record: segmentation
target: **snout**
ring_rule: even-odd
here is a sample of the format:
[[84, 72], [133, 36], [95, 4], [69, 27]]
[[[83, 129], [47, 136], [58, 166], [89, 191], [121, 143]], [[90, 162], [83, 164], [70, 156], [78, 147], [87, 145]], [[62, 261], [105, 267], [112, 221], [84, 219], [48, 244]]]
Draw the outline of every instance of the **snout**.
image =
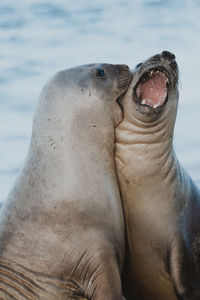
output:
[[174, 54], [168, 51], [163, 51], [161, 54], [161, 56], [165, 59], [169, 60], [170, 61], [175, 61], [175, 57], [176, 58]]
[[126, 92], [126, 90], [127, 90], [132, 78], [132, 73], [130, 69], [127, 65], [122, 64], [120, 65], [112, 65], [116, 72], [116, 74], [118, 74], [114, 83], [114, 91], [119, 94], [122, 94]]
[[152, 57], [152, 61], [163, 64], [166, 68], [170, 68], [169, 72], [173, 71], [174, 74], [172, 75], [178, 76], [178, 66], [176, 60], [176, 58], [174, 54], [168, 51], [161, 51], [163, 52], [159, 54]]

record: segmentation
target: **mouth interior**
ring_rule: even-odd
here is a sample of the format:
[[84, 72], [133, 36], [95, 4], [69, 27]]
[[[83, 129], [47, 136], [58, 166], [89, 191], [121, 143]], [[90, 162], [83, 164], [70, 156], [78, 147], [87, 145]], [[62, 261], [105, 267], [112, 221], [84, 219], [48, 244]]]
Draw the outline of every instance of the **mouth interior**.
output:
[[169, 82], [168, 78], [165, 73], [159, 70], [152, 70], [143, 75], [140, 80], [139, 83], [136, 88], [136, 95], [141, 104], [155, 108], [160, 106], [163, 105], [166, 100]]

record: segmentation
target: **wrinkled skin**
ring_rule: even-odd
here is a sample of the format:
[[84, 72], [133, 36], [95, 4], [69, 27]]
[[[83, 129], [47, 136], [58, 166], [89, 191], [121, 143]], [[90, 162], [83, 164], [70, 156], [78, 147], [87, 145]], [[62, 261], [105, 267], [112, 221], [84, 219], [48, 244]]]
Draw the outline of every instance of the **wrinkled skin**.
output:
[[[173, 149], [173, 136], [178, 100], [178, 68], [173, 54], [166, 51], [159, 55], [155, 55], [134, 70], [132, 82], [122, 102], [124, 113], [124, 119], [116, 129], [116, 149], [115, 158], [117, 171], [126, 221], [127, 239], [128, 246], [123, 278], [127, 299], [150, 300], [196, 300], [200, 298], [200, 194], [195, 184], [183, 169], [177, 159]], [[168, 80], [167, 99], [161, 106], [155, 103], [156, 95], [152, 89], [149, 96], [155, 99], [148, 99], [148, 89], [158, 86], [158, 102], [163, 103], [162, 97], [166, 92], [163, 86]], [[140, 79], [146, 72], [150, 72], [154, 68], [154, 75], [150, 81], [143, 81], [140, 85]], [[163, 70], [167, 76], [161, 76], [158, 70]], [[141, 101], [148, 104], [143, 106]], [[143, 100], [143, 95], [148, 100]]]
[[121, 109], [116, 101], [119, 96], [125, 92], [131, 79], [131, 74], [127, 66], [121, 65], [97, 65], [93, 64], [59, 72], [44, 88], [41, 94], [34, 118], [32, 136], [28, 156], [22, 170], [1, 211], [0, 218], [0, 298], [20, 300], [29, 299], [80, 299], [113, 300], [122, 299], [120, 271], [122, 267], [124, 254], [124, 227], [122, 210], [114, 163], [114, 128], [122, 120], [122, 113]]

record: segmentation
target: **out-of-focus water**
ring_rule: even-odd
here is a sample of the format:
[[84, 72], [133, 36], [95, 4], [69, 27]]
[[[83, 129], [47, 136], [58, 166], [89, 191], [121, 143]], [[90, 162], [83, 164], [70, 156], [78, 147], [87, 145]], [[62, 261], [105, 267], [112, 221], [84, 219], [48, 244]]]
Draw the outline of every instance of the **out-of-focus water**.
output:
[[38, 0], [0, 0], [0, 7], [0, 192], [0, 201], [4, 200], [16, 177], [23, 164], [28, 148], [31, 133], [32, 119], [34, 108], [39, 93], [44, 84], [56, 71], [78, 65], [94, 62], [125, 63], [132, 67], [152, 55], [165, 50], [169, 50], [175, 53], [179, 64], [181, 80], [179, 108], [175, 132], [175, 147], [178, 157], [185, 168], [196, 181], [200, 181], [200, 86], [199, 81], [200, 59], [200, 1], [196, 0], [108, 0], [81, 0], [77, 1], [71, 0], [44, 1]]

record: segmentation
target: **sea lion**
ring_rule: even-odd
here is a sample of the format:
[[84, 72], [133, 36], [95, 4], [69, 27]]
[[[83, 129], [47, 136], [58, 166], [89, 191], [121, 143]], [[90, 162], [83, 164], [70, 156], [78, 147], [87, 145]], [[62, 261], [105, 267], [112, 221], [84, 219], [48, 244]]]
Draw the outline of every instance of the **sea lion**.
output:
[[24, 167], [0, 213], [0, 298], [5, 299], [97, 299], [111, 300], [122, 299], [120, 272], [123, 263], [124, 249], [124, 229], [123, 216], [114, 162], [114, 128], [122, 120], [122, 112], [117, 100], [127, 89], [131, 79], [131, 73], [128, 67], [124, 65], [92, 64], [59, 72], [44, 88], [41, 94], [34, 118], [32, 136], [28, 155]]
[[174, 54], [165, 51], [152, 57], [142, 64], [139, 64], [133, 73], [133, 78], [128, 90], [121, 102], [124, 113], [124, 119], [116, 129], [116, 150], [115, 155], [116, 167], [122, 198], [126, 223], [128, 246], [128, 252], [125, 265], [124, 282], [127, 289], [127, 299], [170, 300], [180, 299], [195, 300], [200, 299], [200, 194], [197, 187], [181, 166], [177, 159], [173, 149], [173, 136], [178, 100], [178, 68]]

